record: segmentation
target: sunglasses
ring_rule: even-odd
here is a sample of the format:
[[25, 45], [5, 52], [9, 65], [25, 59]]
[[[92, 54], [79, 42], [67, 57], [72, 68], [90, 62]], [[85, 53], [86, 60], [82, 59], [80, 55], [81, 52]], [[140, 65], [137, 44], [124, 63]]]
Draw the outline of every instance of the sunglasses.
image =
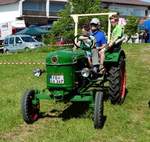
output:
[[90, 26], [96, 26], [94, 27], [98, 26], [98, 24], [92, 23], [91, 22]]
[[113, 18], [110, 18], [110, 21], [113, 23], [117, 22], [117, 19]]

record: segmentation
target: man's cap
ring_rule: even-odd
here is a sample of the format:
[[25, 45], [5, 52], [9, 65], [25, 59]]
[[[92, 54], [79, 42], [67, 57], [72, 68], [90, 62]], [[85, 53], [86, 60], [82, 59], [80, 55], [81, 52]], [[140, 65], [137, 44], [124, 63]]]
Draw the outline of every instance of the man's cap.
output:
[[97, 18], [93, 18], [90, 22], [90, 24], [93, 24], [100, 25], [100, 20]]

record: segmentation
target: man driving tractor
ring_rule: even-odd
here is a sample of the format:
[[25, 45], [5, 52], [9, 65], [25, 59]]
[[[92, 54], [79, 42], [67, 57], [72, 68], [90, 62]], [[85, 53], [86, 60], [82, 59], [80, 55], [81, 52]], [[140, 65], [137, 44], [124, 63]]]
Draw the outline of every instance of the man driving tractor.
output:
[[93, 18], [90, 23], [91, 31], [91, 35], [95, 37], [96, 41], [96, 49], [98, 50], [100, 61], [100, 71], [104, 68], [103, 65], [105, 57], [104, 53], [105, 51], [106, 40], [104, 32], [103, 32], [99, 30], [100, 24], [100, 22], [98, 18]]

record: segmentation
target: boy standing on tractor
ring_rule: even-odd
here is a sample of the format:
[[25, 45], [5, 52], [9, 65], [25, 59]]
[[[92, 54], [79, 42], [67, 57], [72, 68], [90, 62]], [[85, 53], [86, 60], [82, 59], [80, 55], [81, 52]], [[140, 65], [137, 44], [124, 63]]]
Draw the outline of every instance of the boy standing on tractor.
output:
[[[92, 66], [92, 60], [91, 57], [92, 59], [92, 55], [91, 51], [92, 49], [90, 49], [91, 47], [92, 48], [96, 45], [95, 44], [96, 41], [94, 36], [90, 35], [90, 29], [89, 25], [83, 25], [82, 28], [82, 36], [79, 37], [79, 40], [82, 40], [84, 43], [87, 48], [88, 46], [89, 50], [87, 51], [86, 52], [86, 53], [88, 60], [89, 65]], [[81, 42], [76, 43], [80, 46]]]
[[93, 18], [90, 23], [91, 31], [91, 35], [95, 37], [96, 41], [96, 49], [98, 50], [100, 61], [100, 71], [103, 70], [104, 66], [103, 65], [105, 57], [105, 53], [104, 55], [105, 50], [106, 40], [104, 32], [103, 32], [99, 30], [100, 24], [100, 22], [98, 18]]

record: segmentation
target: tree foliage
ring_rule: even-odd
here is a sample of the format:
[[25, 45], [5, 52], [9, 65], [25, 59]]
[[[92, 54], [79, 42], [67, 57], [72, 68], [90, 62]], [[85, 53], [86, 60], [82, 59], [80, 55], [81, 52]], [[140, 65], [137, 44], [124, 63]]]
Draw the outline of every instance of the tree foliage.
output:
[[139, 21], [137, 17], [133, 16], [129, 16], [125, 19], [127, 19], [127, 25], [125, 27], [125, 33], [130, 36], [135, 34], [138, 30], [138, 21]]
[[[74, 24], [73, 19], [69, 16], [72, 14], [80, 14], [93, 13], [97, 13], [104, 12], [104, 11], [100, 6], [100, 0], [70, 0], [68, 4], [66, 5], [64, 10], [63, 10], [59, 13], [59, 17], [62, 17], [59, 20], [54, 22], [51, 31], [51, 35], [55, 36], [53, 37], [59, 36], [63, 37], [65, 40], [71, 39], [69, 40], [73, 39], [74, 31]], [[91, 16], [89, 17], [83, 17], [79, 19], [79, 28], [80, 28], [82, 24], [89, 23], [92, 17]], [[105, 16], [99, 17], [101, 16], [97, 16], [100, 20], [102, 24], [103, 28], [102, 28], [103, 30], [107, 29], [107, 17]]]

